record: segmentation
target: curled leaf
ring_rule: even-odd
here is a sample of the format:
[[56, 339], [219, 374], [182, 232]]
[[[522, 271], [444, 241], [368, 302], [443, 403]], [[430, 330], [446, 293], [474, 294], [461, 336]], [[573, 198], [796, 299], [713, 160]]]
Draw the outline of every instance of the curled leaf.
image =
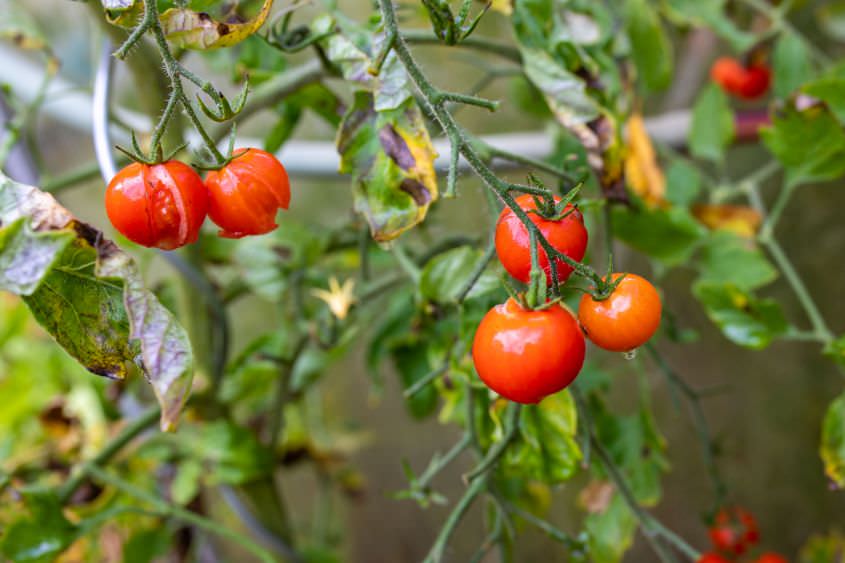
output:
[[625, 173], [628, 185], [639, 196], [651, 207], [659, 206], [665, 204], [666, 179], [658, 163], [655, 151], [641, 115], [637, 113], [632, 115], [628, 121], [627, 128], [628, 142], [627, 146], [628, 150], [625, 160]]
[[132, 361], [144, 372], [162, 406], [162, 428], [172, 428], [189, 393], [193, 374], [192, 352], [187, 335], [172, 316], [143, 285], [140, 274], [132, 260], [92, 227], [77, 220], [51, 196], [33, 187], [16, 183], [0, 175], [0, 289], [21, 295], [36, 319], [66, 351], [91, 372], [120, 380], [128, 374], [127, 363]]
[[198, 12], [184, 8], [172, 8], [161, 14], [160, 19], [167, 38], [177, 46], [196, 49], [209, 49], [232, 46], [247, 38], [260, 28], [266, 20], [273, 5], [273, 0], [264, 0], [260, 11], [251, 20], [243, 21], [236, 17], [221, 21], [214, 20], [211, 16], [204, 12]]
[[841, 487], [845, 486], [845, 393], [833, 401], [828, 409], [823, 422], [820, 452], [824, 465], [826, 475], [836, 486]]

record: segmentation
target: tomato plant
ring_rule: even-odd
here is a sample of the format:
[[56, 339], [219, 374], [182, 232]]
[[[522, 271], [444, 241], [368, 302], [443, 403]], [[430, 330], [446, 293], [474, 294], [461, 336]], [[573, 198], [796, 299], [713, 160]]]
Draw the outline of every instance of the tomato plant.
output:
[[845, 484], [845, 342], [839, 302], [842, 181], [845, 176], [845, 37], [840, 3], [748, 0], [492, 0], [274, 2], [270, 0], [54, 0], [4, 3], [0, 56], [0, 291], [0, 558], [4, 561], [560, 561], [610, 563], [629, 561], [836, 561], [845, 544], [835, 525], [845, 515], [840, 498]]

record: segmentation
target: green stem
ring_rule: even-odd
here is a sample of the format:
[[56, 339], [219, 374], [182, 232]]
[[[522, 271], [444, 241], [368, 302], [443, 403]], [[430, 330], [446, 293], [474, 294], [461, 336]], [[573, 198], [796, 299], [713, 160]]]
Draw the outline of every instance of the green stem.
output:
[[59, 499], [63, 503], [68, 502], [73, 494], [79, 487], [93, 468], [107, 463], [131, 441], [145, 431], [153, 426], [158, 421], [161, 412], [159, 407], [154, 407], [149, 409], [128, 424], [113, 438], [90, 460], [75, 468], [68, 479], [60, 488], [58, 492]]
[[143, 490], [96, 466], [91, 466], [88, 471], [99, 482], [111, 486], [125, 494], [154, 507], [157, 512], [164, 516], [172, 517], [233, 541], [252, 553], [262, 561], [268, 563], [274, 563], [275, 559], [270, 553], [247, 537], [209, 519], [200, 515], [169, 503]]
[[495, 243], [495, 239], [492, 235], [484, 253], [475, 266], [469, 277], [458, 293], [456, 299], [457, 303], [463, 303], [486, 269], [496, 252]]
[[521, 405], [517, 403], [512, 402], [508, 404], [504, 425], [504, 434], [501, 440], [491, 447], [477, 466], [464, 476], [465, 481], [471, 482], [490, 472], [497, 465], [504, 454], [517, 435], [519, 427], [519, 419], [521, 411]]
[[471, 483], [458, 503], [447, 519], [440, 531], [431, 550], [425, 559], [423, 563], [441, 563], [448, 543], [456, 528], [472, 505], [478, 495], [482, 493], [485, 489], [489, 478], [489, 474], [485, 473]]
[[[456, 47], [471, 49], [493, 54], [518, 64], [522, 63], [522, 57], [518, 49], [511, 46], [477, 37], [471, 37], [465, 39], [456, 45]], [[408, 42], [413, 44], [446, 46], [428, 30], [408, 30], [402, 33], [404, 39]]]
[[465, 433], [461, 439], [441, 457], [435, 457], [423, 473], [415, 482], [415, 486], [423, 491], [430, 486], [432, 480], [446, 467], [452, 463], [471, 443], [471, 437], [469, 433]]
[[541, 530], [554, 540], [566, 546], [569, 550], [576, 551], [582, 550], [584, 546], [577, 540], [572, 537], [549, 522], [507, 501], [505, 505], [508, 511]]

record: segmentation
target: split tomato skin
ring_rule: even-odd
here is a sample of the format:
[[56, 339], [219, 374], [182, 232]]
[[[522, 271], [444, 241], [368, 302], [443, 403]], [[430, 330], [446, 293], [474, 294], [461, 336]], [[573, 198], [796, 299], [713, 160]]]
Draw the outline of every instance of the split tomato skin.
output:
[[[532, 211], [536, 209], [536, 203], [531, 195], [526, 194], [516, 198], [517, 205], [527, 212], [530, 219], [554, 248], [576, 261], [582, 260], [586, 251], [588, 240], [588, 234], [584, 224], [582, 215], [572, 204], [566, 207], [565, 212], [571, 212], [561, 220], [551, 221], [543, 218]], [[505, 208], [500, 215], [495, 229], [495, 245], [498, 258], [508, 273], [521, 282], [528, 283], [530, 279], [531, 262], [530, 247], [530, 236], [528, 230], [510, 208]], [[551, 267], [545, 251], [540, 247], [538, 251], [539, 266], [545, 271], [548, 285], [552, 283]], [[556, 259], [559, 282], [562, 282], [568, 278], [573, 269], [562, 260]], [[561, 198], [555, 196], [555, 203], [561, 202]]]
[[652, 284], [640, 276], [633, 274], [614, 273], [611, 278], [614, 282], [624, 275], [623, 279], [607, 299], [598, 301], [588, 294], [583, 295], [579, 305], [578, 318], [587, 337], [597, 346], [609, 351], [626, 352], [641, 346], [653, 336], [660, 324], [662, 309], [662, 304], [659, 294]]
[[128, 165], [118, 172], [108, 185], [105, 196], [106, 213], [114, 227], [130, 240], [143, 246], [171, 250], [195, 242], [207, 214], [208, 200], [207, 191], [199, 175], [189, 166], [179, 161], [172, 160], [160, 164], [150, 165], [136, 162]]
[[473, 341], [472, 356], [477, 373], [485, 384], [504, 398], [521, 404], [533, 404], [567, 387], [577, 376], [583, 365], [585, 353], [585, 340], [572, 313], [561, 305], [556, 304], [544, 310], [534, 311], [525, 309], [511, 297], [507, 302], [493, 307], [484, 317], [478, 327]]
[[220, 170], [209, 171], [205, 181], [209, 194], [209, 217], [221, 228], [220, 235], [227, 238], [239, 238], [250, 235], [262, 235], [277, 228], [276, 217], [278, 209], [288, 209], [291, 197], [289, 180], [285, 167], [271, 154], [258, 148], [236, 149], [234, 159]]

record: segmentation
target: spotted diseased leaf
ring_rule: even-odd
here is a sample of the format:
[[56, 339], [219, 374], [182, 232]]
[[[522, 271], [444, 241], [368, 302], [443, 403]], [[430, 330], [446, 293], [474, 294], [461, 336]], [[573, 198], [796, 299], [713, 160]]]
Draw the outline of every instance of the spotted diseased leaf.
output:
[[[257, 13], [248, 18], [237, 11], [238, 3], [218, 2], [209, 2], [205, 0], [190, 0], [186, 1], [170, 0], [158, 0], [159, 18], [166, 36], [173, 44], [179, 47], [204, 50], [235, 45], [253, 34], [263, 25], [271, 11], [274, 0], [264, 0]], [[134, 27], [143, 13], [144, 6], [142, 0], [101, 0], [107, 17], [111, 23], [125, 27]], [[221, 13], [210, 13], [212, 8], [222, 7]]]
[[419, 109], [414, 100], [410, 99], [395, 110], [377, 111], [374, 106], [374, 95], [365, 91], [359, 91], [343, 120], [337, 136], [338, 151], [341, 157], [340, 172], [351, 174], [354, 180], [355, 209], [367, 218], [373, 238], [379, 241], [389, 241], [424, 220], [430, 203], [438, 199], [438, 187], [433, 163], [436, 155]]
[[760, 299], [732, 284], [701, 281], [693, 285], [693, 293], [702, 304], [708, 316], [722, 331], [726, 338], [739, 345], [753, 349], [762, 349], [768, 346], [773, 339], [786, 333], [789, 327], [778, 302], [772, 299]]
[[392, 110], [401, 107], [412, 95], [409, 78], [403, 66], [393, 50], [389, 52], [382, 63], [378, 73], [374, 73], [375, 64], [374, 60], [383, 49], [386, 36], [384, 32], [373, 33], [346, 21], [339, 21], [329, 15], [318, 19], [313, 23], [311, 32], [316, 35], [329, 35], [324, 42], [327, 58], [341, 69], [343, 76], [347, 81], [355, 83], [374, 94], [376, 111]]
[[584, 526], [587, 534], [589, 550], [592, 562], [599, 563], [618, 563], [632, 544], [637, 527], [637, 519], [625, 502], [624, 498], [618, 492], [613, 494], [606, 509], [602, 511], [589, 514], [585, 519]]
[[131, 259], [93, 228], [77, 220], [51, 196], [33, 187], [15, 183], [5, 177], [0, 177], [0, 288], [22, 296], [36, 319], [68, 353], [93, 373], [122, 380], [128, 372], [127, 362], [134, 362], [144, 372], [162, 407], [162, 428], [172, 428], [189, 393], [193, 374], [192, 352], [187, 335], [171, 314], [143, 285], [139, 271]]
[[832, 402], [828, 409], [823, 422], [820, 452], [824, 464], [825, 472], [829, 479], [840, 488], [845, 486], [845, 393]]

